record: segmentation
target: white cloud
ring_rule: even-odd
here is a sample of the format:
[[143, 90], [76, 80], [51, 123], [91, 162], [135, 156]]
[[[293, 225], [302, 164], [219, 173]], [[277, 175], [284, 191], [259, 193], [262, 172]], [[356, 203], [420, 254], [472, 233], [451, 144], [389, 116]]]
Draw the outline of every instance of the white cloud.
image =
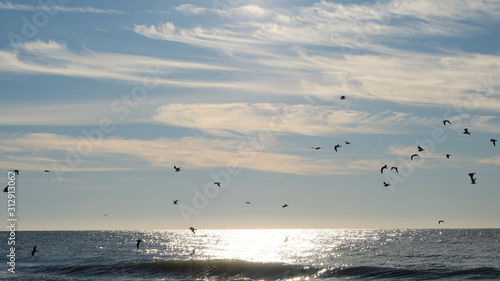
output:
[[29, 11], [45, 11], [68, 12], [84, 13], [105, 14], [120, 14], [124, 13], [121, 11], [110, 9], [101, 9], [90, 7], [71, 7], [59, 5], [54, 5], [46, 6], [48, 5], [40, 6], [36, 6], [24, 4], [13, 4], [9, 2], [0, 2], [0, 9], [10, 10]]
[[207, 12], [207, 9], [202, 7], [197, 6], [190, 4], [183, 4], [179, 6], [174, 8], [176, 10], [188, 15], [196, 15], [201, 14]]
[[500, 156], [492, 156], [494, 157], [479, 159], [475, 159], [475, 162], [481, 164], [488, 164], [493, 165], [500, 166]]

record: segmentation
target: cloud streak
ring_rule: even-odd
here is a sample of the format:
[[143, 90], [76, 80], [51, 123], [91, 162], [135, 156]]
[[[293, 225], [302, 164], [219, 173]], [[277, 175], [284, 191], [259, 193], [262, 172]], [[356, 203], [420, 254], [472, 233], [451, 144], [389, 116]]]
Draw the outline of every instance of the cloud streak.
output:
[[9, 2], [0, 2], [0, 9], [8, 10], [27, 11], [54, 11], [59, 12], [82, 13], [105, 14], [123, 14], [124, 12], [118, 10], [110, 9], [101, 9], [90, 7], [71, 7], [60, 5], [52, 5], [48, 6], [46, 5], [40, 6], [36, 6], [25, 4], [13, 4]]

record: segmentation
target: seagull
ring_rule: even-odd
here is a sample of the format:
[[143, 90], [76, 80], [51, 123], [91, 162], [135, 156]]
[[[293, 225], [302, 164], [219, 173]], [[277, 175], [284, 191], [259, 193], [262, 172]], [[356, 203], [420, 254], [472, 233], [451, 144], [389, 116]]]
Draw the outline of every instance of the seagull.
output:
[[388, 168], [387, 164], [383, 166], [380, 171], [381, 171], [381, 174], [383, 174], [384, 169], [388, 169]]
[[250, 202], [248, 201], [244, 202], [247, 204], [250, 204]]
[[193, 227], [189, 227], [189, 229], [193, 232], [191, 233], [195, 234], [195, 230], [198, 230]]
[[447, 123], [451, 125], [451, 122], [448, 120], [443, 120], [443, 125], [445, 125], [445, 127]]
[[337, 152], [337, 149], [341, 147], [341, 145], [339, 144], [335, 145], [334, 148], [335, 152]]
[[391, 186], [389, 182], [383, 182], [384, 187], [388, 187]]
[[9, 186], [6, 186], [3, 190], [3, 192], [6, 192], [7, 194]]
[[395, 170], [398, 174], [399, 172], [397, 167], [396, 167], [391, 167], [391, 170]]
[[18, 175], [19, 175], [19, 170], [14, 170], [15, 174]]
[[174, 165], [175, 172], [180, 172], [181, 171], [181, 167], [177, 167]]
[[221, 184], [219, 183], [221, 182], [214, 182], [214, 185], [217, 185], [219, 188]]
[[468, 128], [465, 128], [463, 134], [465, 134], [470, 135], [470, 131], [469, 133]]
[[474, 175], [477, 173], [470, 173], [468, 174], [471, 180], [471, 184], [476, 184], [476, 182], [477, 178], [474, 178]]
[[174, 200], [173, 203], [174, 205], [178, 205], [177, 204], [179, 200]]
[[109, 214], [103, 213], [104, 216], [107, 216]]
[[446, 158], [449, 159], [451, 155], [450, 154], [446, 154]]
[[410, 158], [411, 160], [412, 162], [413, 160], [413, 158], [416, 157], [421, 157], [417, 154], [413, 154], [413, 156], [412, 154]]
[[50, 172], [50, 170], [44, 170], [44, 172]]
[[284, 208], [285, 208], [289, 206], [288, 204], [285, 204], [281, 207]]
[[425, 149], [420, 146], [417, 147], [419, 152], [421, 152], [425, 150]]
[[439, 220], [438, 223], [438, 224], [445, 223], [443, 220]]
[[495, 147], [496, 145], [497, 140], [495, 139], [490, 139], [490, 143], [491, 141]]
[[346, 145], [352, 144], [350, 142], [346, 141], [345, 142]]
[[37, 245], [35, 245], [32, 250], [31, 253], [33, 257], [34, 255], [37, 251], [36, 247], [37, 249]]
[[196, 255], [195, 254], [196, 248], [194, 248], [190, 254], [190, 256]]
[[136, 246], [137, 248], [138, 250], [140, 245], [140, 244], [142, 241], [143, 240], [139, 239], [138, 238]]
[[322, 149], [321, 148], [320, 146], [316, 147], [311, 147], [311, 149], [318, 150]]
[[347, 96], [344, 95], [340, 96], [341, 101], [342, 100], [345, 100], [347, 98], [345, 97]]

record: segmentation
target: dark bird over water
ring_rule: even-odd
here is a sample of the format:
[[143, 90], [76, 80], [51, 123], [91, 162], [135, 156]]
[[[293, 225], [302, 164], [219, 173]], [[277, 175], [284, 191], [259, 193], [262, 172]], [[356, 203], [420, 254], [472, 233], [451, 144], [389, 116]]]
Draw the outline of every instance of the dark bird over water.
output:
[[289, 206], [288, 204], [285, 204], [281, 207], [284, 208], [285, 208]]
[[470, 135], [470, 131], [469, 133], [468, 128], [465, 128], [463, 134], [465, 134]]
[[173, 203], [175, 206], [177, 204], [179, 200], [174, 200]]
[[335, 152], [337, 152], [337, 149], [341, 147], [341, 145], [339, 144], [335, 145], [334, 148]]
[[438, 223], [438, 224], [445, 223], [443, 220], [439, 220]]
[[181, 167], [177, 167], [174, 165], [175, 172], [180, 172], [181, 171]]
[[413, 154], [412, 156], [411, 154], [410, 160], [413, 161], [413, 158], [416, 157], [421, 157], [417, 154]]
[[388, 165], [387, 164], [385, 165], [382, 167], [381, 166], [381, 171], [380, 169], [382, 175], [384, 170], [384, 169], [388, 169]]
[[419, 152], [421, 152], [425, 150], [425, 149], [420, 146], [417, 147], [417, 148]]
[[471, 184], [476, 184], [476, 182], [477, 178], [474, 178], [474, 175], [477, 173], [470, 173], [468, 174], [471, 180]]
[[443, 120], [443, 125], [447, 126], [446, 125], [446, 124], [450, 124], [451, 126], [451, 122], [448, 120]]
[[37, 249], [37, 245], [35, 246], [34, 246], [31, 252], [32, 256], [34, 256], [34, 255], [37, 251], [36, 247]]
[[340, 96], [341, 101], [342, 100], [345, 100], [347, 98], [345, 97], [347, 96], [344, 95]]
[[490, 143], [491, 141], [495, 147], [496, 145], [497, 140], [495, 139], [490, 139]]
[[19, 170], [14, 170], [15, 174], [18, 175], [19, 175]]
[[197, 230], [193, 227], [189, 227], [189, 229], [193, 232], [191, 233], [195, 234], [195, 230]]
[[446, 158], [449, 159], [451, 155], [450, 154], [446, 154]]
[[135, 242], [137, 242], [136, 246], [138, 250], [140, 248], [140, 244], [142, 241], [143, 240], [139, 239]]
[[391, 167], [391, 170], [395, 170], [398, 174], [399, 172], [397, 167], [396, 167]]
[[389, 182], [383, 182], [384, 187], [388, 187], [391, 186]]
[[7, 192], [6, 193], [8, 192], [8, 187], [10, 186], [6, 186], [3, 190], [3, 192]]
[[219, 188], [221, 184], [219, 183], [221, 182], [214, 182], [214, 185], [217, 185]]

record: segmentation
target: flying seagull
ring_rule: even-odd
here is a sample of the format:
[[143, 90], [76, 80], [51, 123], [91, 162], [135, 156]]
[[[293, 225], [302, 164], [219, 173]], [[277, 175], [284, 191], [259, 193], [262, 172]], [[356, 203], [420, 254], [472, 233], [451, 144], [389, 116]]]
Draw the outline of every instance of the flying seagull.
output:
[[195, 230], [198, 230], [193, 227], [189, 227], [189, 229], [193, 232], [191, 233], [195, 234]]
[[37, 245], [35, 245], [32, 250], [31, 253], [33, 257], [34, 255], [37, 251], [36, 247], [37, 249]]
[[6, 186], [3, 190], [3, 192], [8, 192], [8, 190], [9, 186]]
[[383, 182], [384, 187], [388, 187], [391, 186], [389, 182]]
[[19, 170], [14, 170], [15, 174], [18, 175], [19, 175]]
[[103, 213], [104, 216], [107, 216], [109, 214]]
[[463, 134], [465, 134], [470, 135], [470, 131], [469, 133], [468, 128], [465, 128]]
[[173, 203], [174, 205], [178, 205], [177, 204], [179, 200], [174, 200]]
[[449, 159], [451, 155], [450, 154], [446, 154], [446, 158]]
[[334, 148], [335, 152], [337, 152], [337, 149], [341, 147], [341, 145], [339, 144], [335, 145]]
[[221, 184], [219, 183], [221, 182], [214, 182], [214, 185], [217, 185], [219, 188]]
[[318, 150], [319, 150], [322, 148], [319, 146], [315, 147], [311, 147], [311, 149]]
[[410, 160], [413, 161], [413, 158], [416, 157], [421, 157], [417, 154], [413, 154], [412, 156], [411, 154]]
[[284, 208], [285, 208], [289, 206], [288, 204], [285, 204], [281, 207]]
[[181, 167], [177, 167], [174, 165], [175, 172], [180, 172], [181, 171]]
[[443, 120], [443, 125], [447, 126], [446, 125], [446, 124], [450, 124], [451, 126], [451, 122], [448, 120]]
[[425, 149], [420, 146], [417, 147], [417, 148], [419, 152], [421, 152], [425, 150]]
[[445, 223], [443, 220], [439, 220], [438, 223], [438, 224]]
[[495, 147], [496, 145], [497, 140], [495, 139], [490, 139], [490, 143], [491, 141]]
[[348, 145], [351, 143], [347, 141], [346, 142], [345, 140], [345, 144]]
[[244, 202], [247, 204], [250, 204], [250, 202], [248, 201]]
[[470, 173], [468, 174], [471, 180], [471, 184], [476, 184], [476, 182], [477, 178], [474, 178], [474, 175], [477, 173]]
[[395, 170], [398, 174], [399, 172], [397, 167], [396, 167], [391, 167], [391, 170]]
[[190, 256], [191, 256], [195, 255], [196, 249], [195, 247], [190, 254]]
[[50, 172], [50, 170], [44, 170], [44, 172]]
[[388, 169], [388, 165], [387, 164], [383, 166], [380, 171], [381, 171], [381, 174], [383, 174], [384, 169]]
[[136, 246], [138, 250], [140, 248], [140, 244], [142, 241], [143, 240], [139, 239], [135, 242], [137, 242]]
[[345, 100], [347, 98], [345, 97], [347, 96], [344, 95], [340, 96], [341, 101], [342, 100]]

